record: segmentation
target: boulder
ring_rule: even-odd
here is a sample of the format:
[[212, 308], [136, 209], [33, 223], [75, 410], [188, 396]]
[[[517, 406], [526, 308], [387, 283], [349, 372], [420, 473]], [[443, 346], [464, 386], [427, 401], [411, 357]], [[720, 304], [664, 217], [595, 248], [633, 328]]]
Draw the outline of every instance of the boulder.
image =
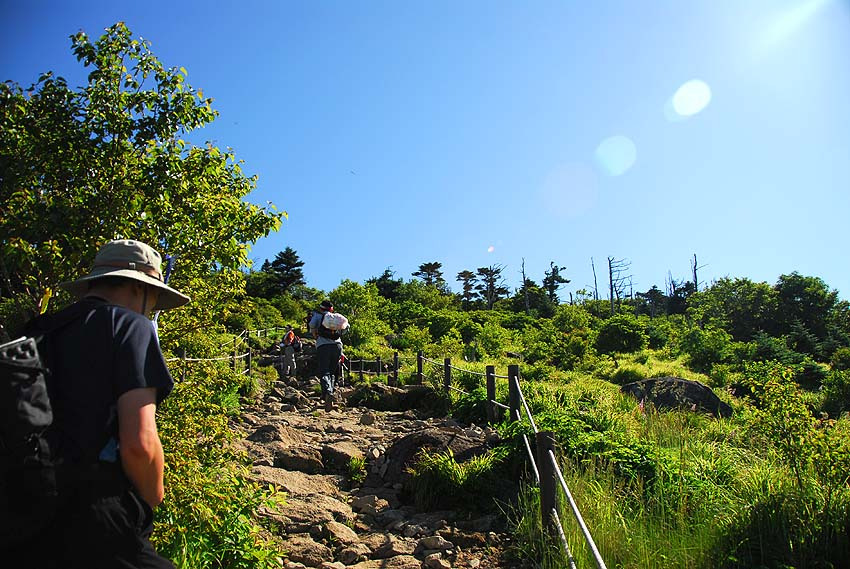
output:
[[323, 525], [333, 521], [348, 522], [355, 518], [350, 506], [333, 498], [322, 495], [314, 495], [301, 497], [292, 497], [287, 500], [286, 505], [276, 512], [264, 510], [259, 513], [264, 516], [278, 522], [289, 534], [309, 533], [319, 525]]
[[639, 401], [644, 400], [650, 402], [658, 409], [677, 409], [696, 410], [711, 413], [716, 417], [730, 417], [733, 409], [727, 404], [721, 401], [709, 387], [697, 381], [688, 380], [672, 377], [661, 377], [648, 379], [623, 385], [620, 391], [630, 394]]
[[326, 465], [340, 469], [345, 469], [352, 459], [357, 459], [361, 460], [365, 459], [364, 453], [354, 444], [350, 442], [336, 442], [338, 443], [327, 444], [322, 448], [321, 453], [323, 459]]
[[351, 565], [367, 559], [371, 554], [371, 549], [366, 545], [362, 543], [357, 543], [343, 549], [339, 554], [340, 561], [347, 565]]
[[281, 544], [289, 559], [298, 563], [302, 563], [309, 567], [318, 567], [324, 562], [332, 558], [332, 553], [330, 549], [323, 545], [315, 542], [313, 539], [305, 535], [293, 535], [284, 538]]
[[402, 555], [412, 555], [416, 548], [416, 542], [412, 540], [404, 538], [397, 538], [392, 536], [379, 547], [373, 551], [372, 556], [375, 559], [386, 559]]
[[294, 496], [302, 495], [323, 494], [332, 496], [338, 493], [337, 489], [341, 480], [339, 476], [316, 474], [308, 474], [297, 471], [293, 471], [267, 466], [255, 466], [251, 472], [252, 478], [263, 483], [275, 486]]
[[347, 402], [349, 406], [362, 406], [379, 411], [402, 411], [416, 409], [424, 413], [443, 413], [446, 409], [446, 401], [443, 395], [438, 393], [428, 386], [414, 385], [399, 387], [393, 387], [377, 382], [370, 385], [360, 387], [348, 396]]
[[421, 562], [413, 556], [407, 555], [402, 555], [385, 559], [364, 561], [350, 567], [350, 569], [421, 569]]
[[375, 515], [379, 512], [388, 509], [390, 505], [387, 500], [382, 499], [375, 495], [366, 495], [355, 499], [352, 501], [351, 506], [354, 510], [369, 515]]
[[416, 547], [417, 551], [432, 550], [441, 550], [443, 551], [453, 549], [455, 545], [439, 535], [430, 536], [420, 539]]
[[344, 524], [334, 521], [325, 523], [323, 533], [324, 537], [328, 538], [335, 542], [340, 544], [345, 547], [353, 545], [359, 542], [359, 538], [355, 532], [349, 527]]
[[382, 477], [385, 482], [391, 484], [404, 481], [410, 476], [406, 470], [413, 465], [418, 454], [423, 450], [427, 450], [431, 452], [444, 452], [451, 449], [456, 461], [461, 463], [475, 456], [483, 454], [488, 450], [489, 446], [483, 436], [475, 439], [468, 437], [462, 430], [439, 427], [433, 427], [404, 436], [387, 449], [386, 455], [389, 465]]
[[321, 453], [314, 448], [302, 446], [295, 446], [297, 447], [276, 448], [274, 455], [274, 465], [275, 467], [304, 472], [310, 474], [316, 474], [322, 472], [324, 469]]
[[250, 441], [260, 443], [268, 443], [276, 441], [284, 442], [289, 445], [304, 442], [307, 438], [297, 430], [287, 426], [278, 424], [267, 424], [261, 426], [246, 438]]

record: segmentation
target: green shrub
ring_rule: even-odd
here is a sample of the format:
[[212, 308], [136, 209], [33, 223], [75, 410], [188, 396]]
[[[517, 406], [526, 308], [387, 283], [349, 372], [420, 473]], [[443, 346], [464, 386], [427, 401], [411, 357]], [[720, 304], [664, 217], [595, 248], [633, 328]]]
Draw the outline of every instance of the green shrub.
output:
[[646, 331], [648, 342], [648, 346], [652, 349], [658, 350], [664, 348], [670, 340], [670, 323], [659, 318], [654, 319], [650, 319], [646, 325]]
[[468, 423], [484, 424], [487, 420], [486, 405], [488, 400], [485, 388], [478, 387], [470, 393], [461, 395], [453, 404], [451, 410], [452, 416], [461, 422]]
[[226, 567], [237, 569], [273, 567], [279, 553], [263, 537], [254, 516], [259, 507], [274, 507], [275, 496], [248, 479], [247, 460], [231, 451], [229, 443], [235, 435], [228, 422], [228, 415], [238, 411], [239, 393], [247, 381], [246, 376], [235, 374], [225, 362], [206, 363], [196, 362], [192, 366], [186, 380], [176, 384], [174, 391], [158, 410], [158, 425], [165, 452], [165, 479], [167, 497], [158, 513], [153, 539], [159, 551], [184, 568]]
[[843, 370], [839, 371], [833, 371], [828, 374], [824, 380], [823, 385], [823, 394], [824, 396], [823, 409], [832, 416], [836, 417], [841, 415], [844, 411], [850, 411], [850, 370]]
[[605, 320], [600, 327], [598, 336], [596, 340], [596, 349], [601, 353], [629, 353], [641, 350], [646, 346], [648, 339], [643, 327], [637, 319], [630, 315], [620, 314]]
[[736, 512], [730, 526], [723, 534], [714, 549], [717, 557], [715, 567], [748, 569], [754, 567], [838, 567], [847, 560], [847, 553], [850, 549], [850, 501], [845, 499], [827, 506], [818, 495], [802, 492], [798, 489], [774, 488], [771, 492], [759, 495], [742, 509]]
[[362, 483], [366, 476], [366, 463], [365, 458], [362, 457], [352, 456], [347, 465], [347, 471], [348, 477], [352, 484], [358, 484]]
[[850, 370], [850, 347], [843, 346], [845, 347], [840, 347], [833, 352], [830, 363], [833, 370], [840, 371]]
[[621, 366], [612, 374], [611, 381], [619, 385], [623, 385], [634, 382], [646, 379], [645, 373], [639, 368], [627, 366]]
[[455, 508], [468, 511], [491, 510], [495, 508], [494, 498], [503, 494], [510, 485], [503, 469], [510, 453], [508, 447], [498, 447], [481, 455], [471, 458], [465, 462], [458, 464], [450, 450], [444, 453], [434, 453], [423, 451], [408, 472], [412, 475], [408, 482], [408, 488], [417, 507], [423, 510]]
[[689, 364], [695, 369], [702, 372], [709, 372], [714, 364], [723, 363], [731, 356], [732, 344], [732, 337], [724, 330], [715, 328], [705, 329], [693, 328], [680, 339], [680, 348], [688, 357]]
[[586, 328], [590, 328], [591, 319], [590, 314], [584, 309], [578, 306], [563, 304], [556, 309], [556, 313], [552, 320], [557, 329], [563, 332], [570, 332], [574, 330]]

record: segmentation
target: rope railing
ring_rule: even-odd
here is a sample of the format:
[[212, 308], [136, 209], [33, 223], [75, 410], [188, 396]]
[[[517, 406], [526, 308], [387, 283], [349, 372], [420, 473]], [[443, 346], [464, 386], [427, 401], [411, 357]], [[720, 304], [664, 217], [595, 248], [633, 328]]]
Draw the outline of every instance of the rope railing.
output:
[[[554, 452], [554, 440], [551, 433], [539, 431], [527, 400], [520, 385], [519, 365], [508, 365], [508, 376], [496, 375], [494, 366], [487, 365], [485, 373], [461, 368], [451, 364], [450, 357], [441, 362], [428, 358], [420, 350], [415, 361], [417, 377], [421, 383], [426, 379], [438, 386], [441, 380], [446, 393], [453, 392], [468, 396], [469, 392], [452, 385], [452, 371], [486, 378], [487, 392], [487, 409], [488, 421], [496, 421], [498, 408], [506, 410], [511, 421], [520, 421], [524, 413], [536, 438], [536, 457], [528, 437], [524, 432], [521, 436], [536, 484], [540, 487], [541, 513], [544, 525], [550, 534], [559, 537], [572, 569], [575, 565], [557, 508], [555, 487], [559, 484], [592, 554], [598, 569], [607, 569], [565, 480]], [[391, 385], [398, 381], [400, 368], [405, 364], [395, 352], [391, 364], [387, 361], [387, 368], [383, 369], [380, 357], [373, 360], [347, 358], [341, 365], [343, 373], [381, 376], [383, 371]], [[212, 358], [195, 358], [181, 357], [170, 358], [165, 361], [201, 362], [232, 361], [236, 373], [236, 362], [247, 358], [247, 364], [240, 374], [251, 374], [252, 349], [244, 353]], [[506, 405], [496, 400], [495, 379], [508, 379], [510, 405]], [[231, 341], [235, 353], [239, 339], [254, 332], [261, 333], [273, 329], [265, 329], [257, 331], [243, 331]], [[374, 360], [377, 370], [373, 371], [364, 369], [364, 364]], [[443, 377], [436, 376], [432, 371], [437, 367], [441, 368]], [[430, 364], [427, 373], [424, 364]], [[359, 364], [359, 369], [355, 369], [354, 363]]]
[[562, 490], [567, 498], [569, 504], [575, 518], [590, 549], [598, 568], [601, 569], [607, 569], [605, 564], [579, 510], [577, 505], [566, 483], [554, 453], [551, 449], [548, 449], [547, 454], [559, 482]]
[[457, 388], [453, 386], [449, 386], [449, 390], [450, 389], [463, 395], [469, 395], [469, 393], [461, 389]]
[[[537, 452], [533, 451], [529, 436], [523, 433], [520, 437], [528, 457], [530, 466], [535, 482], [540, 488], [541, 515], [544, 527], [550, 535], [561, 540], [571, 568], [576, 566], [572, 556], [560, 517], [557, 512], [557, 500], [556, 487], [559, 482], [568, 500], [572, 513], [578, 522], [598, 569], [607, 569], [592, 537], [567, 486], [556, 460], [554, 452], [554, 439], [552, 433], [539, 431], [530, 406], [521, 388], [519, 366], [515, 364], [508, 365], [508, 376], [496, 376], [494, 366], [487, 366], [486, 374], [453, 366], [449, 357], [442, 364], [425, 356], [420, 352], [418, 356], [417, 369], [421, 378], [425, 376], [423, 364], [427, 363], [434, 367], [441, 366], [443, 370], [443, 387], [446, 393], [454, 392], [469, 395], [467, 392], [452, 385], [452, 371], [485, 376], [487, 380], [488, 422], [496, 419], [496, 408], [508, 409], [510, 421], [522, 421], [526, 417], [534, 434]], [[495, 400], [495, 378], [508, 379], [509, 397], [509, 407]]]
[[530, 423], [535, 436], [538, 432], [538, 430], [533, 418], [531, 411], [527, 403], [523, 393], [519, 385], [518, 380], [515, 376], [514, 379], [517, 385], [517, 390], [523, 407]]
[[563, 547], [567, 556], [570, 569], [576, 569], [575, 561], [570, 550], [569, 546], [563, 527], [561, 520], [556, 508], [552, 508], [550, 514], [556, 522], [556, 528]]
[[449, 365], [450, 368], [460, 372], [479, 376], [486, 377], [486, 374], [481, 372], [459, 368], [453, 365]]
[[524, 443], [529, 459], [533, 472], [535, 479], [535, 483], [539, 485], [540, 481], [540, 476], [536, 461], [529, 442], [527, 437], [524, 433], [522, 436]]

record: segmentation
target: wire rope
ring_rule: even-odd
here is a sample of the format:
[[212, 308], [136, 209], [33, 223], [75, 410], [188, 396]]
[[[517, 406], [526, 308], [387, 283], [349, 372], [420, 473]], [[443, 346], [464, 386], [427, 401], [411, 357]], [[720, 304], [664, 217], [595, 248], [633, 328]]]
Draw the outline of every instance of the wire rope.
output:
[[598, 569], [607, 569], [607, 568], [589, 531], [574, 499], [568, 488], [553, 451], [549, 448], [548, 456], [562, 488], [568, 500], [569, 504], [574, 516], [580, 527], [580, 528], [596, 562]]

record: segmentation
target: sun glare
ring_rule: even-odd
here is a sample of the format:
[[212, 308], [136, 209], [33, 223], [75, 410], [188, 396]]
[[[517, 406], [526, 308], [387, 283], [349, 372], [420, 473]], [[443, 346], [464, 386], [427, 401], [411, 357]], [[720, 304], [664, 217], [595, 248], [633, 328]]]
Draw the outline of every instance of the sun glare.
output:
[[797, 5], [793, 8], [785, 11], [781, 15], [766, 23], [756, 37], [756, 43], [755, 48], [757, 56], [763, 56], [793, 36], [811, 20], [823, 8], [833, 0], [808, 0]]

